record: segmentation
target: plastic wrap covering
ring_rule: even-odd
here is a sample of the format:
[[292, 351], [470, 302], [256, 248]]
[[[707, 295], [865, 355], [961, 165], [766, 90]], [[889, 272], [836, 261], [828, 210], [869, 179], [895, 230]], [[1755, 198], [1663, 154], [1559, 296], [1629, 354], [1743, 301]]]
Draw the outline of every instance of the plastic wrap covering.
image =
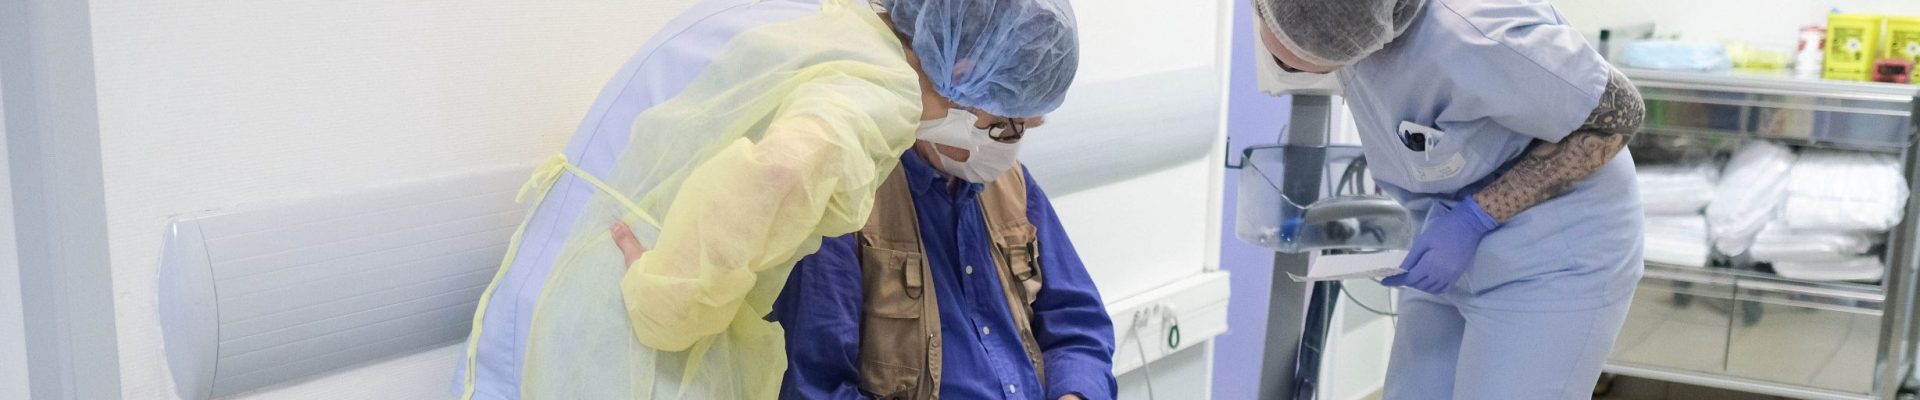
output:
[[1876, 243], [1876, 236], [1861, 232], [1790, 231], [1779, 222], [1769, 224], [1756, 238], [1750, 250], [1751, 256], [1757, 261], [1815, 263], [1840, 261], [1860, 256], [1867, 253]]
[[1789, 174], [1786, 201], [1782, 216], [1789, 228], [1798, 231], [1863, 231], [1884, 232], [1900, 222], [1904, 206], [1909, 195], [1900, 159], [1894, 155], [1825, 150], [1809, 150], [1798, 157]]
[[1709, 164], [1688, 166], [1674, 165], [1644, 166], [1639, 168], [1637, 175], [1640, 193], [1645, 213], [1650, 216], [1698, 215], [1714, 198], [1717, 171], [1715, 166]]
[[[709, 68], [676, 97], [638, 116], [632, 138], [609, 175], [595, 183], [600, 189], [586, 207], [555, 261], [531, 322], [521, 391], [528, 399], [774, 398], [786, 364], [780, 327], [763, 320], [794, 261], [817, 250], [820, 238], [850, 233], [864, 224], [876, 188], [912, 141], [921, 105], [917, 74], [906, 64], [901, 44], [870, 9], [834, 0], [819, 15], [760, 27], [743, 33], [720, 50]], [[626, 221], [650, 251], [629, 267], [607, 230], [614, 220]], [[557, 167], [534, 180], [548, 182], [562, 169]]]
[[1792, 167], [1795, 155], [1787, 146], [1761, 141], [1754, 141], [1748, 143], [1735, 152], [1728, 164], [1717, 187], [1714, 199], [1707, 209], [1708, 220], [1718, 251], [1728, 255], [1739, 255], [1745, 253], [1756, 235], [1773, 219], [1786, 195], [1787, 180], [1781, 179]]
[[1679, 266], [1704, 267], [1708, 265], [1712, 254], [1712, 249], [1705, 217], [1698, 215], [1683, 215], [1681, 216], [1648, 216], [1645, 221], [1644, 250], [1643, 256], [1646, 261]]

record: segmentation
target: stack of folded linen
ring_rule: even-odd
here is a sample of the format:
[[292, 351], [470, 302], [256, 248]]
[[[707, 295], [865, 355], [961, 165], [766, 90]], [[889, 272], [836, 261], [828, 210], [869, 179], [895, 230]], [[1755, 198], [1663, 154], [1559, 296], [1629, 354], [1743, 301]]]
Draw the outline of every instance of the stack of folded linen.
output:
[[1706, 217], [1696, 214], [1690, 215], [1648, 215], [1645, 221], [1644, 249], [1643, 258], [1648, 262], [1679, 266], [1704, 267], [1708, 265], [1712, 250]]
[[1808, 262], [1784, 261], [1772, 263], [1775, 273], [1785, 278], [1820, 281], [1842, 281], [1873, 282], [1881, 280], [1884, 276], [1886, 267], [1881, 263], [1880, 257], [1871, 255], [1862, 255], [1834, 261], [1822, 262]]
[[1746, 253], [1761, 230], [1775, 218], [1786, 199], [1788, 183], [1785, 178], [1794, 164], [1795, 155], [1790, 147], [1764, 141], [1749, 141], [1737, 150], [1730, 159], [1716, 188], [1713, 200], [1707, 207], [1707, 216], [1715, 248], [1725, 255], [1736, 256]]
[[1704, 267], [1709, 263], [1712, 249], [1707, 220], [1702, 211], [1714, 198], [1717, 168], [1711, 163], [1696, 165], [1652, 165], [1639, 168], [1638, 174], [1639, 190], [1646, 216], [1644, 223], [1644, 259], [1649, 262], [1681, 266]]
[[1749, 250], [1754, 260], [1772, 263], [1776, 273], [1788, 278], [1814, 280], [1872, 281], [1882, 278], [1885, 269], [1879, 256], [1869, 253], [1887, 232], [1902, 219], [1902, 209], [1909, 194], [1899, 160], [1893, 156], [1864, 153], [1810, 150], [1798, 157], [1789, 173], [1783, 210], [1757, 236]]
[[1639, 168], [1637, 174], [1639, 190], [1645, 213], [1650, 216], [1685, 215], [1697, 215], [1713, 201], [1715, 195], [1716, 167], [1710, 163], [1699, 165], [1654, 165]]
[[1781, 219], [1794, 231], [1854, 231], [1885, 232], [1901, 221], [1904, 206], [1909, 195], [1900, 160], [1893, 155], [1852, 152], [1808, 150], [1795, 161], [1788, 177], [1787, 196]]
[[1756, 238], [1750, 250], [1750, 254], [1754, 260], [1766, 262], [1788, 262], [1813, 263], [1841, 261], [1866, 254], [1875, 244], [1877, 236], [1867, 232], [1799, 231], [1784, 227], [1782, 222], [1777, 221], [1768, 225]]

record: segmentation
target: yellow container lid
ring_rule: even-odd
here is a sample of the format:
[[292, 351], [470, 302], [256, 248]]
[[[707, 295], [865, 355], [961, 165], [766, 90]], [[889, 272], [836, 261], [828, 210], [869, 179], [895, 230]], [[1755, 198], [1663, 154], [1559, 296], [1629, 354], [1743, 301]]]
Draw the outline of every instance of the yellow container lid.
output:
[[1887, 18], [1886, 17], [1870, 14], [1844, 13], [1835, 13], [1833, 14], [1828, 14], [1829, 21], [1833, 23], [1879, 23]]

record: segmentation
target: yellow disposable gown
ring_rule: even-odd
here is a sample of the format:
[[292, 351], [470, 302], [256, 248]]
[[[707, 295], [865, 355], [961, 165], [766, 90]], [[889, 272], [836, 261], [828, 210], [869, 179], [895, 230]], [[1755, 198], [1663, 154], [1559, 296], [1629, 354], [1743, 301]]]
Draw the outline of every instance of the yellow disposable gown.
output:
[[[520, 392], [526, 399], [604, 399], [621, 398], [774, 399], [786, 366], [780, 326], [764, 320], [795, 261], [816, 251], [822, 237], [849, 234], [863, 225], [877, 187], [912, 141], [921, 107], [917, 74], [907, 65], [900, 42], [870, 9], [841, 0], [828, 2], [817, 15], [756, 28], [738, 35], [680, 95], [641, 114], [634, 122], [633, 136], [608, 177], [589, 177], [559, 157], [540, 169], [525, 192], [543, 192], [560, 173], [575, 173], [599, 187], [553, 265], [531, 323]], [[627, 222], [651, 251], [628, 267], [607, 229], [615, 219]], [[467, 394], [473, 393], [470, 364]]]

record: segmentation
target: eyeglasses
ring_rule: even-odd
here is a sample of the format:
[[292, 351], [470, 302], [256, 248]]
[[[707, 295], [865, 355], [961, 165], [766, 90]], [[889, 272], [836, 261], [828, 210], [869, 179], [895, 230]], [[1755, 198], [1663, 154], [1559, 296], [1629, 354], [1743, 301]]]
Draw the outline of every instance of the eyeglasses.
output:
[[989, 138], [1004, 143], [1013, 143], [1017, 142], [1023, 138], [1027, 123], [1025, 118], [1009, 118], [1004, 121], [992, 123], [986, 128]]
[[[1005, 118], [989, 125], [986, 129], [989, 138], [1002, 143], [1016, 143], [1022, 139], [1028, 124], [1028, 118]], [[974, 113], [974, 109], [963, 107], [953, 104], [949, 101], [950, 112], [961, 112]]]

